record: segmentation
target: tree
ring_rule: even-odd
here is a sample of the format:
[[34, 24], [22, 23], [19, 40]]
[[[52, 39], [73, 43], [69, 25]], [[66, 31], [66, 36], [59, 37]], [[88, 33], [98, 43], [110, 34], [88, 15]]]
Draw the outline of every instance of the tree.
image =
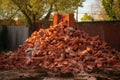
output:
[[93, 21], [93, 19], [90, 15], [89, 16], [86, 12], [81, 19], [81, 21]]
[[[23, 16], [26, 20], [29, 25], [31, 32], [34, 31], [35, 23], [37, 20], [48, 20], [51, 15], [51, 13], [55, 12], [64, 13], [73, 12], [79, 7], [77, 6], [82, 6], [82, 2], [86, 0], [6, 0], [11, 2], [12, 3], [10, 4], [16, 6], [12, 9], [15, 9], [14, 13], [16, 11], [17, 11], [17, 13], [17, 16], [19, 13], [19, 16]], [[6, 10], [8, 9], [6, 8], [5, 8]], [[11, 6], [7, 6], [10, 7], [11, 7]], [[18, 12], [17, 10], [18, 10], [19, 10]]]
[[101, 20], [110, 20], [110, 18], [106, 13], [105, 9], [103, 8], [102, 8], [99, 13], [98, 19], [99, 18]]
[[113, 20], [120, 20], [120, 0], [102, 0], [102, 3], [106, 11], [107, 15], [109, 15], [109, 17]]
[[102, 4], [102, 0], [94, 0], [94, 3], [91, 3], [90, 8], [91, 6], [91, 15], [94, 19], [96, 21], [104, 20], [108, 20], [108, 15], [106, 13], [105, 9], [104, 9]]

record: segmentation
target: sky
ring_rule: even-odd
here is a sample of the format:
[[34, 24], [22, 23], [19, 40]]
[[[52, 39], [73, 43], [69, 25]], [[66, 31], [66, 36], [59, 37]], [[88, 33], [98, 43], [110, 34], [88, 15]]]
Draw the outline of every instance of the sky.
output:
[[78, 11], [80, 12], [78, 13], [83, 13], [91, 11], [90, 10], [90, 5], [93, 3], [95, 3], [95, 0], [85, 0], [87, 1], [83, 2], [83, 7], [79, 7]]
[[[83, 13], [87, 13], [91, 15], [91, 14], [95, 12], [96, 8], [100, 6], [102, 4], [98, 4], [98, 1], [97, 3], [98, 0], [85, 0], [87, 1], [83, 2], [83, 7], [79, 7], [78, 10], [78, 21], [80, 21], [80, 18], [85, 14]], [[94, 6], [94, 4], [95, 4], [95, 5]]]

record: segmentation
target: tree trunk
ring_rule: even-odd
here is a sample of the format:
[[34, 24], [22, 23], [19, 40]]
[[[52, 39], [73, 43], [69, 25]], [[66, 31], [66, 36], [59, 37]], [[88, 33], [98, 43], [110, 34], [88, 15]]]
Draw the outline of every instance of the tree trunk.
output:
[[33, 32], [34, 30], [35, 32], [36, 23], [35, 25], [36, 21], [36, 15], [32, 15], [32, 18], [29, 17], [31, 16], [28, 16], [23, 10], [23, 14], [25, 15], [28, 25], [29, 29], [29, 37]]

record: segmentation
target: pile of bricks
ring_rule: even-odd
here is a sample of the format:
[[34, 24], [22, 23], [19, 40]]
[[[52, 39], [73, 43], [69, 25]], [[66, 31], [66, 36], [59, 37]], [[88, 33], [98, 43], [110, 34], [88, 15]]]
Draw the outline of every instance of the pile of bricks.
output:
[[0, 68], [1, 70], [20, 69], [32, 69], [36, 68], [38, 69], [42, 69], [49, 73], [49, 72], [60, 73], [77, 73], [83, 71], [92, 71], [97, 68], [120, 68], [120, 52], [117, 51], [109, 46], [105, 42], [100, 40], [98, 36], [92, 37], [88, 34], [85, 32], [74, 27], [69, 27], [66, 22], [62, 22], [64, 23], [60, 23], [57, 25], [51, 26], [50, 28], [46, 29], [41, 29], [32, 33], [31, 37], [28, 38], [23, 45], [19, 46], [18, 50], [14, 52], [9, 52], [5, 54], [0, 54]]

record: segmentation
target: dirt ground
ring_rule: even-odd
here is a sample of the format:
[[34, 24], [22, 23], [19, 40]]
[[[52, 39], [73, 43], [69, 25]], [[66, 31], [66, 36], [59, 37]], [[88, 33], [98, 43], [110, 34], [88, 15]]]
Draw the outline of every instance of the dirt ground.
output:
[[4, 71], [0, 71], [0, 80], [119, 80], [120, 78], [120, 70], [105, 69], [101, 69], [103, 70], [99, 70], [94, 73], [88, 73], [90, 74], [86, 73], [80, 73], [76, 75], [72, 76], [66, 76], [68, 77], [61, 75], [63, 76], [47, 76], [49, 75], [44, 72], [40, 70], [16, 70]]

